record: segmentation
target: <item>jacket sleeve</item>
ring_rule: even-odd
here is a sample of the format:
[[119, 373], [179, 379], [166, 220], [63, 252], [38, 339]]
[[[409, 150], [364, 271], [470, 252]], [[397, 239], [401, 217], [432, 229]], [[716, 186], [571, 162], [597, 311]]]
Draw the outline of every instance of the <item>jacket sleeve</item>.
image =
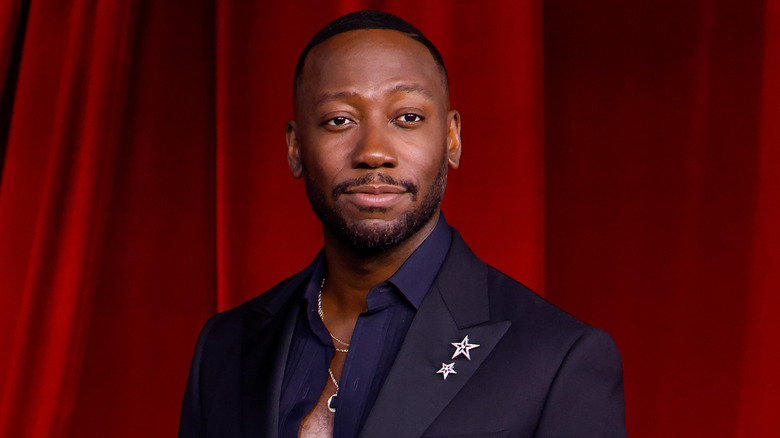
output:
[[562, 363], [550, 388], [535, 435], [539, 438], [548, 437], [626, 437], [622, 366], [620, 355], [614, 342], [609, 335], [601, 330], [590, 328], [572, 345]]
[[203, 437], [206, 435], [202, 415], [202, 409], [200, 393], [200, 372], [204, 346], [209, 335], [211, 328], [219, 315], [216, 315], [208, 320], [201, 331], [197, 341], [185, 390], [182, 404], [178, 436], [180, 438], [190, 438]]

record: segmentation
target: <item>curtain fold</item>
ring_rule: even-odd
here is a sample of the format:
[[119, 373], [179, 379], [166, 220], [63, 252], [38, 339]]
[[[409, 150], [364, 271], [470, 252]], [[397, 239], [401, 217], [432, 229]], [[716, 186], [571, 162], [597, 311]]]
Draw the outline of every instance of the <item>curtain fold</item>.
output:
[[756, 217], [750, 261], [752, 266], [747, 299], [747, 320], [737, 433], [738, 437], [769, 436], [780, 432], [780, 422], [775, 411], [780, 404], [780, 376], [777, 372], [780, 367], [780, 320], [776, 317], [780, 306], [780, 243], [780, 176], [777, 169], [780, 164], [780, 60], [780, 6], [779, 2], [768, 1], [765, 5], [764, 45], [760, 126], [760, 144], [757, 158]]
[[[128, 73], [127, 64], [134, 32], [133, 2], [126, 2], [121, 5], [80, 1], [67, 10], [68, 20], [57, 20], [40, 2], [32, 5], [27, 25], [29, 37], [25, 43], [26, 53], [35, 53], [47, 59], [24, 59], [20, 69], [17, 97], [5, 164], [0, 208], [3, 249], [2, 278], [10, 288], [5, 289], [19, 308], [6, 309], [18, 314], [11, 345], [0, 411], [0, 434], [7, 436], [44, 436], [56, 434], [67, 426], [73, 407], [89, 324], [99, 261], [110, 200], [116, 160], [116, 144], [119, 138]], [[50, 65], [52, 50], [60, 51], [60, 62]], [[42, 80], [52, 81], [44, 91], [38, 88]], [[49, 32], [60, 36], [58, 42], [44, 36]], [[50, 99], [47, 105], [39, 105], [38, 99]], [[22, 250], [16, 253], [6, 252], [13, 246]]]
[[29, 10], [29, 1], [17, 0], [8, 0], [0, 5], [0, 181], [2, 177], [2, 172], [10, 125], [11, 115], [13, 111], [13, 102], [15, 95], [19, 64], [24, 40], [24, 36]]
[[215, 126], [215, 3], [165, 0], [158, 2], [138, 2], [137, 31], [134, 42], [121, 137], [114, 146], [118, 149], [117, 166], [99, 270], [86, 348], [70, 427], [62, 434], [77, 437], [102, 436], [175, 436], [182, 391], [199, 327], [216, 311]]
[[[23, 28], [26, 23], [26, 17], [21, 16], [24, 4], [24, 0], [9, 0], [0, 4], [0, 84], [4, 84], [12, 54], [15, 48], [14, 46], [17, 41], [17, 32], [20, 27]], [[3, 89], [7, 88], [4, 85]]]

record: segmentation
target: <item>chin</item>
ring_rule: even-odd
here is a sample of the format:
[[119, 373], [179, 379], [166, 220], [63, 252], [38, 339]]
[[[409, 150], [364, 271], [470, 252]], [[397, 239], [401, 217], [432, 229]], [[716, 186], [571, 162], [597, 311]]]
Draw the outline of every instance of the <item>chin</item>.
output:
[[339, 240], [353, 250], [359, 253], [368, 254], [373, 254], [389, 250], [397, 246], [406, 240], [419, 230], [422, 227], [414, 226], [410, 227], [407, 222], [399, 218], [390, 220], [386, 219], [370, 219], [358, 222], [340, 229], [336, 230], [331, 229]]
[[[379, 217], [365, 218], [352, 221], [338, 214], [323, 214], [320, 218], [332, 235], [343, 244], [357, 253], [363, 255], [374, 255], [394, 248], [407, 240], [421, 230], [432, 218], [438, 210], [438, 204], [422, 208], [410, 209], [392, 217]], [[335, 213], [339, 210], [332, 210], [328, 213]]]

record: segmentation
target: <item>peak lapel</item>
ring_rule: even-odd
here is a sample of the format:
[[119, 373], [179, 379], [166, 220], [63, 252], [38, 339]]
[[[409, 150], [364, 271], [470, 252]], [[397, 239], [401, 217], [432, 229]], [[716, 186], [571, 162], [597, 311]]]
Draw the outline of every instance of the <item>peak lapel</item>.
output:
[[[452, 247], [436, 280], [420, 306], [397, 357], [361, 432], [361, 438], [399, 437], [419, 437], [467, 382], [503, 336], [511, 324], [507, 321], [490, 322], [487, 295], [487, 266], [473, 255], [455, 232]], [[469, 336], [469, 342], [480, 346], [470, 350], [471, 361], [462, 355], [452, 359], [455, 349], [452, 343], [461, 342], [465, 336]], [[453, 364], [454, 372], [444, 379], [442, 374], [436, 372], [445, 364]]]
[[241, 370], [242, 412], [245, 437], [268, 436], [278, 436], [279, 404], [283, 379], [289, 350], [299, 310], [298, 301], [290, 298], [304, 283], [310, 277], [312, 269], [311, 264], [307, 269], [288, 280], [281, 290], [268, 292], [269, 296], [250, 304], [250, 308], [255, 314], [247, 318], [243, 333]]
[[261, 436], [278, 436], [279, 404], [282, 383], [289, 349], [297, 317], [297, 306], [285, 307], [262, 331], [262, 336], [247, 336], [242, 354], [242, 412], [245, 437]]

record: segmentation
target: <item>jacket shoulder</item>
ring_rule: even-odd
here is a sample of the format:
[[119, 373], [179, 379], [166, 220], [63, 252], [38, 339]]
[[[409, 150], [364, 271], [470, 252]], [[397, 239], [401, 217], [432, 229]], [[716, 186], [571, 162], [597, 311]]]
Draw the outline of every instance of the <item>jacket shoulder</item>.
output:
[[493, 267], [489, 267], [489, 293], [491, 320], [507, 320], [513, 322], [505, 340], [517, 347], [527, 348], [542, 356], [546, 357], [552, 362], [548, 365], [558, 365], [576, 346], [589, 345], [593, 341], [612, 353], [603, 357], [614, 358], [613, 362], [619, 365], [621, 361], [616, 344], [609, 334], [582, 321], [556, 306], [537, 294], [527, 287]]
[[[265, 292], [231, 309], [222, 311], [212, 316], [203, 326], [197, 344], [199, 349], [208, 353], [207, 357], [219, 357], [228, 349], [238, 349], [244, 333], [248, 327], [264, 327], [264, 321], [270, 321], [291, 299], [303, 281], [308, 278], [303, 270], [282, 281]], [[214, 348], [220, 353], [214, 355]]]
[[492, 266], [488, 266], [489, 297], [491, 308], [491, 319], [505, 319], [515, 322], [546, 327], [557, 327], [565, 331], [582, 331], [592, 327], [551, 303], [523, 284], [505, 274]]

